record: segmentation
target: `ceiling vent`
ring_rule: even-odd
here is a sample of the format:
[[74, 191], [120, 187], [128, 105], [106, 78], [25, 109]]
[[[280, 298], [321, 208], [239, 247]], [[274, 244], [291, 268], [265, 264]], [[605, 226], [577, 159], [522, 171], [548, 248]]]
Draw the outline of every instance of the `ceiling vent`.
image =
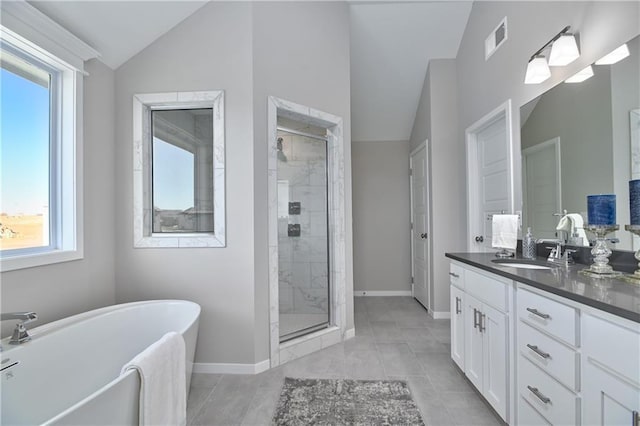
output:
[[507, 27], [507, 18], [505, 17], [495, 29], [490, 34], [485, 41], [485, 60], [488, 60], [507, 39], [508, 38]]

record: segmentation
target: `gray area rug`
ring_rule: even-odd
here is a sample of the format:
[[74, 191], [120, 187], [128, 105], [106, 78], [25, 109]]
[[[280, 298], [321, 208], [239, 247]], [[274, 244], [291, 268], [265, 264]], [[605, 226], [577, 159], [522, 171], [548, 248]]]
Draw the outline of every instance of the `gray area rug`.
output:
[[304, 379], [286, 378], [272, 422], [273, 425], [424, 425], [419, 411], [411, 395], [406, 382], [397, 380], [389, 381], [326, 379]]

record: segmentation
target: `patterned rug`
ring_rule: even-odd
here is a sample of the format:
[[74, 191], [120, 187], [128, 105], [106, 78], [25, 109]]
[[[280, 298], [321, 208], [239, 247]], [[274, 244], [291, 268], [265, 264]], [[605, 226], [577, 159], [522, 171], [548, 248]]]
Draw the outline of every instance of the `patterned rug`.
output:
[[343, 380], [339, 379], [302, 379], [286, 378], [271, 425], [285, 425], [289, 426], [306, 425], [424, 425], [419, 411], [411, 395], [407, 384], [403, 381]]

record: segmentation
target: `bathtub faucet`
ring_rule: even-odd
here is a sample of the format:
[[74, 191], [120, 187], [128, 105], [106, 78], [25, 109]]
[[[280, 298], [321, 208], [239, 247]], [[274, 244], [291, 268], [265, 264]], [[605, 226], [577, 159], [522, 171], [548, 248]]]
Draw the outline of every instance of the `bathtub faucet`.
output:
[[37, 314], [34, 312], [13, 312], [11, 313], [4, 313], [0, 314], [0, 321], [11, 320], [18, 320], [20, 321], [16, 326], [13, 332], [12, 338], [10, 339], [9, 343], [14, 345], [23, 343], [31, 340], [25, 325], [26, 324], [31, 322], [37, 320]]

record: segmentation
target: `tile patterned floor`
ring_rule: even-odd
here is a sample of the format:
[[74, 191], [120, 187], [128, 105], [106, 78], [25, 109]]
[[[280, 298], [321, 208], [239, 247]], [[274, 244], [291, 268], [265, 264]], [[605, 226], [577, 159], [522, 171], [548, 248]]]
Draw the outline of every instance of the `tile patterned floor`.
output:
[[432, 320], [421, 305], [409, 297], [355, 297], [355, 310], [356, 337], [347, 341], [257, 375], [212, 375], [198, 374], [193, 377], [187, 411], [189, 425], [268, 425], [277, 404], [284, 377], [313, 378], [392, 379], [406, 379], [426, 425], [502, 425], [501, 421], [472, 388], [450, 359], [449, 320]]

